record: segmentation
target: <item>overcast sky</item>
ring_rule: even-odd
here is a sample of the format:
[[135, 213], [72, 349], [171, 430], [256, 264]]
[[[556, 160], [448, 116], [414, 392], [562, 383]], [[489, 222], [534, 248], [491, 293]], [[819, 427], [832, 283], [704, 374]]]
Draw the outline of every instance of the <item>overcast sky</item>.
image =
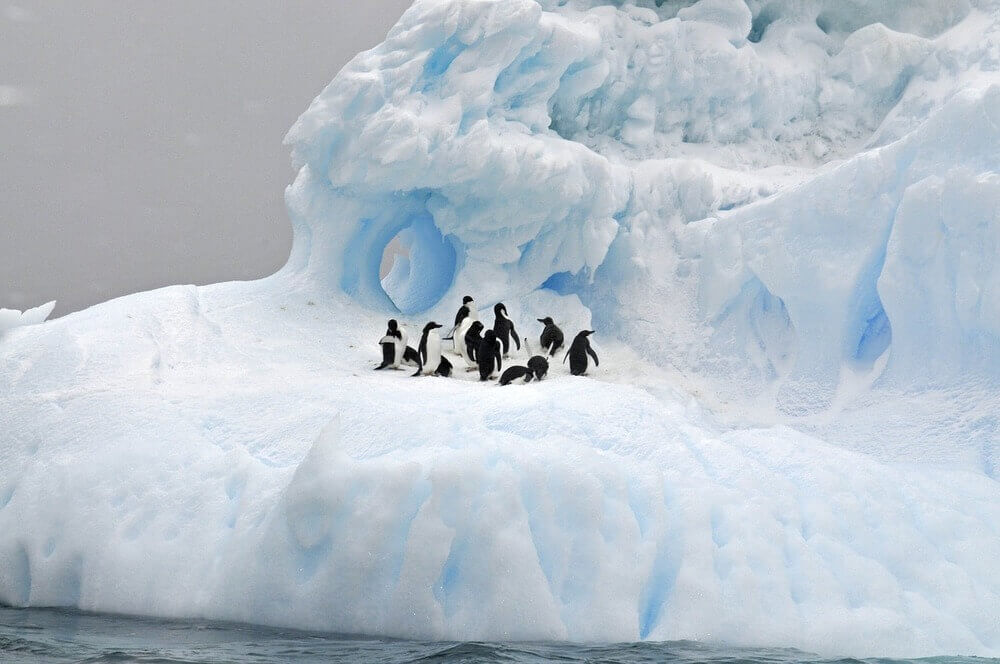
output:
[[353, 55], [380, 42], [411, 0], [193, 1], [116, 0], [0, 2], [0, 307], [28, 308], [56, 298], [58, 316], [122, 294], [177, 283], [203, 283], [265, 276], [284, 264], [292, 236], [283, 201], [283, 191], [294, 175], [282, 137], [300, 113]]

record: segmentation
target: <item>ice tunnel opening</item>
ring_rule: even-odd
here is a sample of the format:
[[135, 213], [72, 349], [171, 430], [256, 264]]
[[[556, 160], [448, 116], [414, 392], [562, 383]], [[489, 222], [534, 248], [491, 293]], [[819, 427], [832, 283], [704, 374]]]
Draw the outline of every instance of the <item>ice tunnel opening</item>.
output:
[[453, 284], [457, 266], [457, 253], [453, 244], [439, 232], [431, 215], [426, 212], [409, 217], [392, 237], [381, 247], [377, 263], [378, 277], [381, 288], [398, 310], [404, 314], [415, 314], [429, 309], [439, 301]]
[[780, 16], [780, 11], [773, 2], [763, 8], [752, 20], [751, 30], [747, 38], [751, 43], [759, 43], [763, 38], [765, 33], [771, 24], [775, 22]]

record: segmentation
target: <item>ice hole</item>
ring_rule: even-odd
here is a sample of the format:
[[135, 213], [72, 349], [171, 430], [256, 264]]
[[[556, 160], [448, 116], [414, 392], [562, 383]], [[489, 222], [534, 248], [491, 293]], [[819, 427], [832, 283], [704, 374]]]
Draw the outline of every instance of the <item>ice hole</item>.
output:
[[779, 18], [780, 12], [774, 2], [760, 9], [762, 10], [753, 18], [751, 30], [747, 40], [754, 43], [759, 43], [763, 38], [769, 26]]
[[457, 257], [454, 246], [440, 233], [429, 214], [422, 214], [414, 217], [383, 246], [379, 264], [379, 276], [382, 289], [401, 313], [410, 314], [425, 311], [437, 303], [450, 287], [455, 276]]

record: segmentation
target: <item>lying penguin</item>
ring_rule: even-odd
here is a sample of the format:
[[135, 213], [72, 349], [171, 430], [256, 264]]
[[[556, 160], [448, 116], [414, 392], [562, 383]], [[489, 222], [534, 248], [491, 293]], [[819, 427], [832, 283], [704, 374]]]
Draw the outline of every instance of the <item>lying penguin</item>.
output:
[[575, 376], [584, 375], [588, 367], [588, 355], [594, 359], [595, 366], [599, 366], [599, 361], [596, 352], [591, 348], [588, 337], [595, 332], [592, 330], [584, 330], [577, 334], [564, 358], [564, 364], [569, 357], [571, 374]]
[[525, 383], [529, 383], [533, 378], [540, 382], [547, 373], [549, 366], [548, 362], [544, 357], [536, 355], [530, 358], [527, 363], [528, 367], [520, 366], [513, 366], [508, 368], [502, 375], [499, 382], [500, 385], [507, 385], [516, 380], [523, 377]]

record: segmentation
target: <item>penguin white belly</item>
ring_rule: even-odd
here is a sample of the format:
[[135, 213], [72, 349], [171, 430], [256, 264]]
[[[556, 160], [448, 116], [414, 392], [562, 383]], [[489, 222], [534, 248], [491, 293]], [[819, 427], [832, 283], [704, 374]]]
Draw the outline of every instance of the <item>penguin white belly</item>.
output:
[[394, 367], [395, 368], [402, 364], [407, 344], [407, 334], [405, 329], [400, 328], [399, 331], [401, 335], [401, 338], [394, 339], [395, 348]]
[[433, 374], [438, 368], [441, 363], [441, 357], [442, 345], [440, 336], [435, 330], [428, 333], [426, 345], [426, 358], [424, 361], [423, 374]]
[[468, 362], [470, 361], [468, 355], [467, 346], [465, 342], [465, 337], [474, 320], [471, 316], [467, 316], [460, 323], [454, 334], [455, 352]]
[[472, 358], [469, 354], [468, 349], [468, 344], [464, 344], [463, 351], [462, 355], [465, 360], [468, 367], [470, 368], [474, 368], [478, 367], [478, 362]]

